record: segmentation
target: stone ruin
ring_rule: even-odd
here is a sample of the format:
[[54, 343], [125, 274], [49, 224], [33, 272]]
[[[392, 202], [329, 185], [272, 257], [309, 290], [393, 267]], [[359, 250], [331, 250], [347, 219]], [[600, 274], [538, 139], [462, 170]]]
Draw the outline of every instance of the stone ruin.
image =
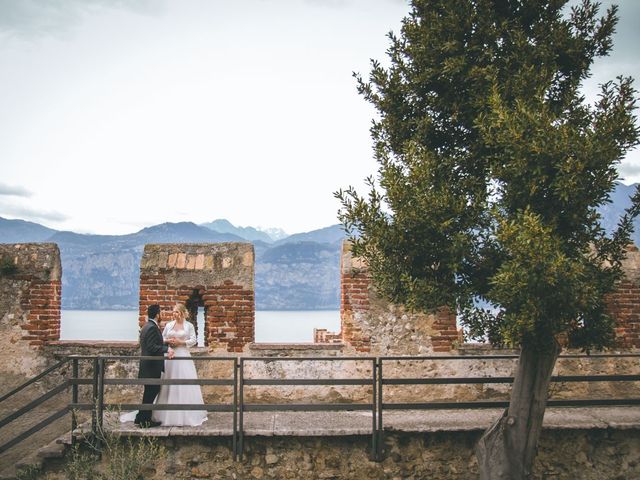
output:
[[[243, 243], [222, 243], [218, 244], [147, 244], [141, 261], [139, 322], [144, 324], [147, 306], [156, 302], [167, 312], [177, 303], [185, 303], [190, 313], [190, 321], [196, 326], [197, 307], [205, 307], [205, 345], [215, 351], [242, 352], [255, 342], [254, 253], [252, 245]], [[341, 260], [341, 330], [335, 333], [317, 328], [314, 333], [314, 343], [321, 344], [327, 343], [340, 344], [346, 352], [386, 354], [414, 354], [451, 351], [461, 339], [457, 330], [455, 314], [444, 308], [434, 314], [418, 314], [406, 312], [402, 307], [390, 305], [376, 294], [364, 263], [352, 255], [350, 243], [344, 242]]]
[[343, 242], [341, 259], [341, 295], [340, 308], [341, 332], [333, 334], [325, 331], [316, 331], [316, 340], [340, 341], [357, 352], [369, 352], [377, 355], [396, 354], [419, 354], [431, 352], [447, 352], [452, 350], [461, 339], [460, 334], [456, 326], [456, 314], [445, 307], [432, 314], [407, 312], [402, 306], [391, 304], [380, 297], [376, 292], [366, 265], [361, 259], [353, 256], [350, 242]]
[[49, 342], [58, 340], [60, 335], [61, 291], [61, 266], [60, 253], [57, 245], [52, 243], [29, 243], [27, 244], [0, 244], [0, 321], [3, 334], [0, 338], [0, 348], [5, 358], [22, 361], [4, 361], [0, 370], [5, 381], [13, 374], [28, 376], [34, 375], [44, 367], [44, 359], [32, 353]]
[[[513, 375], [513, 361], [476, 359], [477, 353], [515, 353], [492, 351], [488, 345], [464, 344], [456, 327], [455, 316], [445, 309], [432, 314], [411, 313], [399, 305], [392, 305], [377, 296], [365, 265], [352, 255], [348, 243], [343, 246], [341, 266], [341, 328], [339, 332], [315, 331], [316, 343], [294, 344], [255, 344], [254, 250], [252, 244], [224, 243], [219, 244], [169, 244], [147, 245], [141, 262], [139, 323], [145, 322], [147, 305], [158, 302], [164, 311], [170, 311], [176, 303], [186, 303], [195, 326], [198, 307], [205, 310], [205, 348], [194, 349], [193, 356], [241, 354], [245, 357], [293, 357], [424, 356], [453, 353], [470, 358], [453, 362], [400, 360], [385, 367], [386, 374], [392, 376], [466, 376], [475, 374], [497, 377]], [[0, 363], [0, 376], [7, 387], [23, 382], [69, 354], [130, 356], [139, 354], [137, 342], [89, 341], [60, 341], [60, 254], [55, 244], [0, 245], [0, 319], [5, 336], [0, 337], [0, 347], [7, 356], [20, 361]], [[640, 349], [640, 252], [633, 248], [624, 266], [628, 276], [609, 300], [610, 310], [616, 317], [616, 350]], [[330, 362], [245, 362], [246, 378], [365, 378], [371, 375], [371, 361]], [[270, 401], [274, 398], [310, 402], [343, 399], [352, 402], [367, 402], [371, 395], [368, 387], [335, 385], [329, 388], [297, 386], [247, 387], [244, 395], [248, 402]], [[508, 398], [508, 386], [461, 385], [396, 387], [389, 384], [384, 393], [392, 401], [407, 401], [412, 398], [441, 401]], [[627, 358], [595, 358], [586, 364], [567, 358], [558, 362], [557, 374], [597, 373], [626, 374], [638, 372], [637, 361]], [[554, 394], [557, 398], [637, 395], [637, 389], [618, 384], [584, 382], [564, 386]], [[203, 378], [230, 378], [233, 374], [230, 363], [198, 362], [198, 375]], [[108, 373], [134, 378], [137, 374], [135, 362], [118, 361], [110, 365]], [[202, 393], [209, 402], [228, 402], [232, 391], [205, 386]], [[109, 401], [131, 401], [137, 398], [133, 388], [109, 389]]]
[[[377, 296], [365, 265], [352, 255], [348, 243], [343, 246], [341, 265], [341, 332], [315, 331], [315, 344], [268, 347], [254, 343], [255, 300], [254, 291], [254, 252], [251, 244], [222, 243], [201, 245], [185, 244], [147, 245], [141, 262], [139, 322], [144, 322], [148, 304], [159, 303], [166, 312], [179, 302], [187, 305], [195, 326], [197, 308], [204, 308], [206, 349], [196, 349], [195, 355], [239, 353], [249, 356], [297, 357], [315, 353], [319, 356], [424, 355], [454, 351], [467, 358], [451, 362], [400, 360], [398, 364], [385, 365], [385, 378], [433, 376], [449, 377], [470, 376], [504, 377], [513, 374], [513, 362], [475, 357], [472, 347], [462, 344], [452, 311], [442, 310], [432, 315], [409, 313], [401, 306], [389, 304]], [[16, 361], [0, 362], [0, 375], [5, 391], [38, 373], [64, 355], [72, 354], [129, 356], [138, 354], [137, 342], [60, 342], [61, 267], [59, 250], [55, 244], [0, 244], [0, 320], [4, 334], [0, 339], [0, 347], [6, 357]], [[633, 248], [624, 264], [627, 275], [609, 299], [609, 310], [616, 318], [617, 349], [640, 349], [640, 252]], [[243, 393], [247, 403], [298, 402], [369, 402], [373, 391], [365, 385], [299, 386], [269, 386], [264, 388], [247, 385]], [[509, 385], [422, 385], [397, 386], [385, 385], [384, 397], [386, 402], [450, 401], [506, 400], [509, 393]], [[244, 371], [245, 378], [363, 378], [371, 375], [371, 368], [363, 363], [327, 362], [248, 362]], [[599, 358], [574, 360], [568, 357], [559, 359], [556, 369], [558, 375], [597, 374], [638, 374], [637, 360], [633, 358]], [[608, 382], [555, 385], [552, 394], [554, 398], [637, 398], [639, 388]], [[566, 441], [566, 432], [577, 431], [562, 427], [561, 446], [580, 442], [591, 452], [593, 439], [599, 435], [608, 452], [624, 432], [624, 451], [638, 443], [633, 431], [589, 430], [578, 440]], [[470, 446], [476, 441], [466, 433], [442, 432], [443, 449], [435, 451], [431, 443], [426, 452], [440, 459], [451, 450], [452, 439], [460, 438], [452, 450]], [[285, 437], [287, 454], [312, 446], [313, 452], [329, 450], [334, 442], [309, 442], [298, 437]], [[196, 362], [200, 378], [231, 378], [232, 367], [218, 367], [211, 362]], [[204, 385], [203, 394], [208, 403], [229, 403], [233, 400], [231, 389]], [[137, 363], [118, 360], [108, 366], [106, 375], [133, 378], [137, 375]], [[123, 387], [105, 392], [108, 402], [134, 402], [139, 400], [139, 390]], [[405, 448], [409, 441], [417, 441], [418, 465], [424, 465], [424, 434], [399, 438], [398, 448]], [[367, 439], [345, 437], [344, 446], [358, 442], [352, 455], [365, 455]], [[276, 448], [271, 437], [254, 437], [250, 442], [262, 451]], [[199, 436], [186, 441], [202, 456]], [[91, 376], [88, 364], [81, 367], [81, 376]], [[390, 443], [393, 433], [387, 431], [386, 444]], [[234, 467], [224, 448], [226, 463]], [[174, 439], [167, 447], [172, 450], [177, 445]], [[208, 449], [215, 437], [207, 437]], [[215, 449], [217, 463], [221, 449]], [[49, 388], [60, 383], [58, 378]]]
[[[401, 305], [394, 305], [382, 299], [376, 293], [365, 263], [352, 255], [350, 243], [344, 242], [341, 260], [341, 331], [336, 333], [320, 329], [315, 330], [315, 342], [341, 343], [357, 352], [369, 352], [379, 355], [412, 355], [439, 352], [449, 352], [463, 346], [464, 342], [461, 331], [456, 327], [456, 314], [445, 307], [432, 314], [407, 312]], [[623, 264], [625, 276], [614, 293], [607, 297], [608, 312], [615, 318], [615, 347], [623, 349], [640, 349], [640, 253], [637, 247], [630, 246]]]
[[636, 246], [630, 246], [627, 252], [627, 256], [623, 262], [623, 269], [625, 273], [625, 277], [618, 285], [618, 287], [614, 293], [610, 294], [607, 300], [608, 311], [615, 320], [616, 325], [615, 329], [616, 345], [619, 348], [630, 349], [636, 349], [640, 348], [640, 252]]
[[197, 310], [203, 306], [205, 314], [205, 345], [214, 350], [222, 349], [228, 352], [241, 352], [255, 339], [254, 252], [253, 245], [246, 243], [219, 243], [215, 244], [149, 244], [145, 246], [140, 268], [140, 289], [139, 320], [140, 326], [146, 321], [147, 306], [158, 303], [163, 311], [170, 311], [178, 303], [184, 303], [190, 313], [190, 320], [197, 329]]
[[[150, 244], [145, 247], [140, 269], [140, 288], [139, 323], [144, 322], [148, 305], [158, 303], [167, 312], [177, 303], [186, 303], [195, 326], [198, 307], [205, 308], [205, 342], [210, 352], [249, 352], [255, 340], [254, 249], [249, 243], [221, 243], [216, 244]], [[417, 314], [406, 311], [402, 306], [389, 304], [376, 295], [365, 265], [351, 254], [350, 244], [344, 243], [341, 262], [341, 328], [339, 332], [315, 331], [315, 345], [333, 345], [345, 354], [394, 355], [414, 355], [449, 352], [463, 346], [454, 313], [443, 309], [434, 314]], [[24, 356], [58, 340], [60, 334], [61, 266], [59, 248], [54, 244], [0, 244], [0, 318], [5, 334], [0, 341], [1, 348], [17, 357]], [[609, 310], [616, 320], [617, 348], [640, 349], [640, 251], [632, 246], [624, 263], [626, 277], [608, 300]], [[25, 373], [30, 373], [38, 362], [25, 362]]]

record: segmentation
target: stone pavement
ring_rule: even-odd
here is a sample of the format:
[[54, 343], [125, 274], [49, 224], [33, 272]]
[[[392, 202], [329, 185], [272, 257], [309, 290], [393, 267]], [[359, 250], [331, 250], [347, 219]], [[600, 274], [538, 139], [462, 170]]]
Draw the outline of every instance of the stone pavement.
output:
[[[71, 427], [71, 418], [68, 414], [29, 437], [0, 455], [0, 472], [13, 465], [32, 454], [55, 438], [68, 432]], [[10, 441], [18, 434], [24, 432], [64, 407], [69, 397], [62, 398], [58, 395], [7, 425], [0, 430], [0, 444]], [[0, 411], [0, 418], [5, 418], [33, 399], [19, 392], [15, 397], [4, 402]]]
[[[372, 423], [371, 412], [354, 411], [350, 412], [245, 412], [244, 417], [244, 436], [327, 436], [370, 435], [372, 431]], [[421, 432], [460, 431], [483, 431], [502, 414], [502, 409], [451, 410], [416, 411], [389, 411], [384, 413], [383, 426], [385, 431]], [[630, 407], [561, 407], [547, 408], [544, 421], [544, 429], [640, 429], [640, 406]], [[145, 429], [140, 429], [131, 422], [121, 423], [117, 415], [107, 413], [105, 419], [106, 429], [120, 434], [134, 436], [232, 436], [232, 413], [211, 412], [207, 422], [198, 427], [160, 427]]]

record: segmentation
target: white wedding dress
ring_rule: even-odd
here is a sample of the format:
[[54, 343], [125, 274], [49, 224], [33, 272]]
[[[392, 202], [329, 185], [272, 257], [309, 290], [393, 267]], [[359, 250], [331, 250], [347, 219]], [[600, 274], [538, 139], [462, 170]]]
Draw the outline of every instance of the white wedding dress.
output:
[[[159, 393], [154, 403], [159, 404], [204, 404], [200, 385], [162, 385]], [[162, 426], [198, 426], [207, 420], [207, 410], [154, 410], [152, 414], [152, 420], [161, 422]], [[163, 339], [174, 338], [186, 343], [186, 346], [174, 347], [175, 357], [191, 357], [189, 348], [197, 344], [195, 330], [191, 323], [185, 320], [181, 330], [176, 330], [175, 321], [169, 322], [165, 327], [163, 333]], [[161, 379], [198, 379], [194, 362], [190, 360], [167, 360], [165, 362], [165, 370], [162, 375]], [[124, 413], [120, 417], [121, 422], [133, 422], [138, 411]]]
[[[155, 404], [204, 404], [200, 385], [162, 385]], [[161, 422], [163, 426], [198, 426], [207, 420], [207, 410], [153, 410], [152, 420]], [[163, 334], [164, 339], [174, 338], [186, 343], [186, 346], [174, 347], [175, 357], [190, 357], [189, 347], [196, 345], [195, 329], [191, 323], [185, 320], [181, 330], [177, 330], [175, 322], [169, 322], [165, 327]], [[194, 362], [190, 360], [165, 360], [165, 372], [162, 375], [161, 379], [198, 379]]]

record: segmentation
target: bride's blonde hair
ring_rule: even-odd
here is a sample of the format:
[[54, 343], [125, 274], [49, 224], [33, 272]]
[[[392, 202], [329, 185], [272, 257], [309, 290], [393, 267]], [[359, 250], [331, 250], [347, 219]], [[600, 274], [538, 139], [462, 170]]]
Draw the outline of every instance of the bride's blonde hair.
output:
[[174, 307], [174, 311], [178, 312], [181, 316], [181, 320], [186, 320], [188, 317], [188, 311], [185, 305], [183, 304], [178, 304]]

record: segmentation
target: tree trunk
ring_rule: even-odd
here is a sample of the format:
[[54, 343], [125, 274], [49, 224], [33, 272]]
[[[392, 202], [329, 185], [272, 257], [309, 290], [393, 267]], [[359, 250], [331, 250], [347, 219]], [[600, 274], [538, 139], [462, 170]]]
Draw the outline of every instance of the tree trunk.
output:
[[476, 452], [481, 480], [524, 480], [530, 478], [532, 468], [536, 453], [547, 401], [550, 380], [560, 348], [556, 341], [548, 351], [539, 351], [528, 344], [522, 347], [512, 389], [510, 404], [503, 414], [483, 435], [476, 446]]

